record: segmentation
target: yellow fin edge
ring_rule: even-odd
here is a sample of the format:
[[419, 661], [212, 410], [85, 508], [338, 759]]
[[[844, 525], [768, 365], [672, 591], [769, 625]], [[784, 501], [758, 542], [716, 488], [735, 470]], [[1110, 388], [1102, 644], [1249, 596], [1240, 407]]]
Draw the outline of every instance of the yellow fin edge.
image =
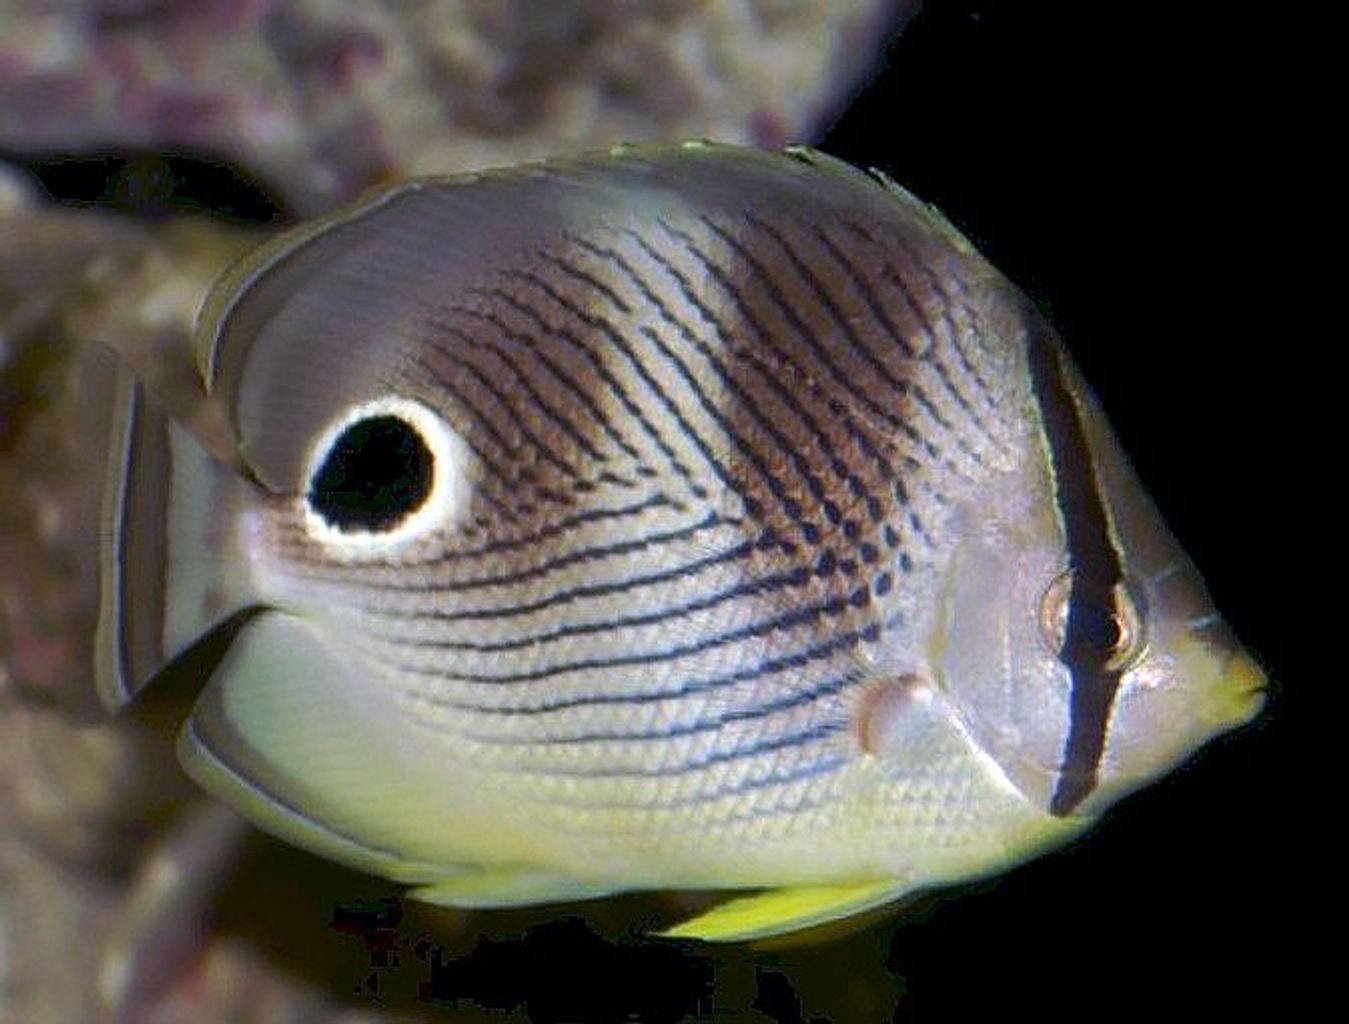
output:
[[912, 888], [911, 884], [895, 879], [849, 886], [796, 887], [772, 890], [731, 900], [659, 934], [662, 938], [693, 939], [708, 942], [735, 942], [776, 935], [843, 918], [894, 900]]

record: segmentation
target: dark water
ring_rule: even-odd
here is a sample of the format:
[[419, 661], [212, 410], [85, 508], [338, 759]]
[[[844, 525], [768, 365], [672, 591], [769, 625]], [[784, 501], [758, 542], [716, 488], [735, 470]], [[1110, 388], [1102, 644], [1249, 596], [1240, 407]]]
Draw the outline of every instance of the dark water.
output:
[[[1307, 783], [1286, 768], [1296, 691], [1308, 684], [1291, 667], [1307, 557], [1295, 519], [1309, 484], [1289, 477], [1287, 450], [1306, 443], [1284, 421], [1299, 387], [1269, 319], [1268, 263], [1283, 256], [1256, 239], [1259, 221], [1273, 215], [1260, 173], [1270, 114], [1259, 64], [1259, 25], [1237, 24], [1227, 5], [1189, 5], [1182, 16], [1141, 5], [1030, 0], [933, 0], [888, 47], [886, 61], [819, 145], [852, 162], [875, 165], [938, 207], [1046, 310], [1101, 398], [1129, 454], [1174, 531], [1204, 572], [1218, 605], [1272, 673], [1276, 691], [1261, 722], [1210, 746], [1190, 765], [1112, 811], [1091, 838], [995, 880], [927, 898], [905, 913], [877, 918], [853, 934], [799, 948], [706, 950], [650, 944], [624, 930], [621, 913], [506, 918], [472, 943], [441, 943], [432, 916], [384, 899], [394, 891], [372, 888], [315, 926], [325, 942], [344, 935], [352, 955], [349, 984], [335, 990], [360, 1005], [394, 1003], [448, 1019], [833, 1021], [958, 1020], [990, 1014], [1091, 1020], [1106, 1010], [1160, 1018], [1241, 1011], [1285, 996], [1287, 950], [1299, 942], [1291, 914], [1318, 897], [1286, 868], [1305, 825], [1296, 796]], [[210, 208], [232, 218], [269, 222], [285, 216], [280, 204], [240, 172], [207, 160], [116, 156], [38, 167], [48, 188], [75, 200]], [[270, 955], [303, 963], [304, 948], [280, 943]], [[235, 923], [267, 947], [258, 925]], [[267, 847], [257, 857], [287, 857]]]
[[[1258, 723], [1209, 747], [1187, 767], [1118, 806], [1088, 840], [955, 898], [923, 921], [882, 924], [890, 971], [903, 989], [896, 1020], [951, 1020], [978, 1013], [1083, 1019], [1129, 1011], [1146, 1019], [1296, 1005], [1287, 985], [1308, 942], [1295, 925], [1319, 896], [1287, 873], [1303, 842], [1292, 822], [1303, 819], [1307, 779], [1290, 771], [1292, 717], [1310, 680], [1294, 670], [1293, 638], [1305, 635], [1307, 563], [1300, 543], [1308, 482], [1297, 449], [1309, 436], [1291, 422], [1305, 385], [1299, 358], [1271, 338], [1288, 336], [1273, 268], [1287, 257], [1268, 234], [1282, 199], [1268, 175], [1282, 112], [1277, 73], [1264, 69], [1278, 27], [1268, 19], [1240, 22], [1220, 6], [961, 1], [931, 3], [889, 50], [889, 64], [826, 136], [823, 147], [854, 162], [874, 163], [943, 211], [1047, 312], [1099, 395], [1137, 469], [1175, 533], [1203, 572], [1218, 606], [1272, 674], [1274, 695]], [[865, 956], [860, 939], [789, 977], [805, 993], [812, 975]], [[852, 1020], [822, 996], [805, 1014]]]

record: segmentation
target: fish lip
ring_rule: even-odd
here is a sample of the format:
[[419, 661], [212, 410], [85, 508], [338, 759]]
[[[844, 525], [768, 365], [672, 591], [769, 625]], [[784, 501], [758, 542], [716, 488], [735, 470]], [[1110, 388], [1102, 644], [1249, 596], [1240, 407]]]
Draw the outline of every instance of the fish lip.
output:
[[1271, 683], [1268, 674], [1251, 655], [1238, 645], [1233, 649], [1227, 651], [1220, 670], [1220, 678], [1229, 682], [1236, 694], [1243, 697], [1264, 694], [1270, 691]]
[[1143, 593], [1151, 616], [1179, 619], [1185, 638], [1206, 647], [1217, 663], [1214, 683], [1229, 701], [1252, 701], [1256, 705], [1250, 712], [1252, 716], [1259, 710], [1259, 699], [1271, 689], [1268, 673], [1242, 644], [1231, 624], [1217, 609], [1199, 572], [1188, 559], [1181, 558], [1171, 562], [1164, 571], [1143, 577]]

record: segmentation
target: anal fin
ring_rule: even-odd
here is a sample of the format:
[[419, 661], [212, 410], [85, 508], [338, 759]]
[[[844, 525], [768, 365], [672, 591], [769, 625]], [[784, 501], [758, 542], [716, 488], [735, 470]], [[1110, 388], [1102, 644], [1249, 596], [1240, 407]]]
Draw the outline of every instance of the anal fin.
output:
[[277, 611], [263, 611], [244, 624], [221, 660], [180, 735], [177, 753], [189, 775], [265, 830], [313, 852], [375, 874], [412, 883], [433, 883], [465, 869], [448, 850], [464, 830], [453, 811], [453, 781], [433, 750], [420, 745], [397, 716], [379, 679], [333, 650], [300, 618]]
[[663, 937], [695, 939], [708, 942], [729, 942], [756, 939], [810, 927], [856, 914], [894, 900], [913, 887], [895, 878], [855, 885], [781, 888], [733, 899], [659, 934]]

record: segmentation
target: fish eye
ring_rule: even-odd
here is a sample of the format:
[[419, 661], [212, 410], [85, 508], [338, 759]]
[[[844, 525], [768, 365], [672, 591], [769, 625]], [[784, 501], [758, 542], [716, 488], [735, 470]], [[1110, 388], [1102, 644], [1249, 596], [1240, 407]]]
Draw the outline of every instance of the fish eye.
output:
[[359, 405], [328, 426], [312, 449], [302, 502], [306, 528], [314, 539], [357, 556], [363, 551], [382, 553], [427, 533], [430, 529], [457, 521], [468, 501], [466, 446], [440, 416], [422, 404], [401, 398], [389, 397]]
[[310, 508], [335, 528], [346, 533], [355, 530], [380, 531], [390, 529], [425, 503], [432, 486], [433, 458], [426, 443], [413, 425], [395, 415], [376, 415], [360, 419], [346, 426], [332, 443], [311, 480], [307, 497]]
[[1074, 570], [1069, 570], [1054, 578], [1042, 597], [1039, 612], [1039, 625], [1044, 641], [1056, 657], [1064, 658], [1071, 615], [1075, 635], [1083, 650], [1109, 672], [1123, 672], [1142, 652], [1145, 637], [1144, 622], [1138, 605], [1125, 585], [1117, 584], [1111, 588], [1109, 607], [1097, 601], [1073, 597]]

